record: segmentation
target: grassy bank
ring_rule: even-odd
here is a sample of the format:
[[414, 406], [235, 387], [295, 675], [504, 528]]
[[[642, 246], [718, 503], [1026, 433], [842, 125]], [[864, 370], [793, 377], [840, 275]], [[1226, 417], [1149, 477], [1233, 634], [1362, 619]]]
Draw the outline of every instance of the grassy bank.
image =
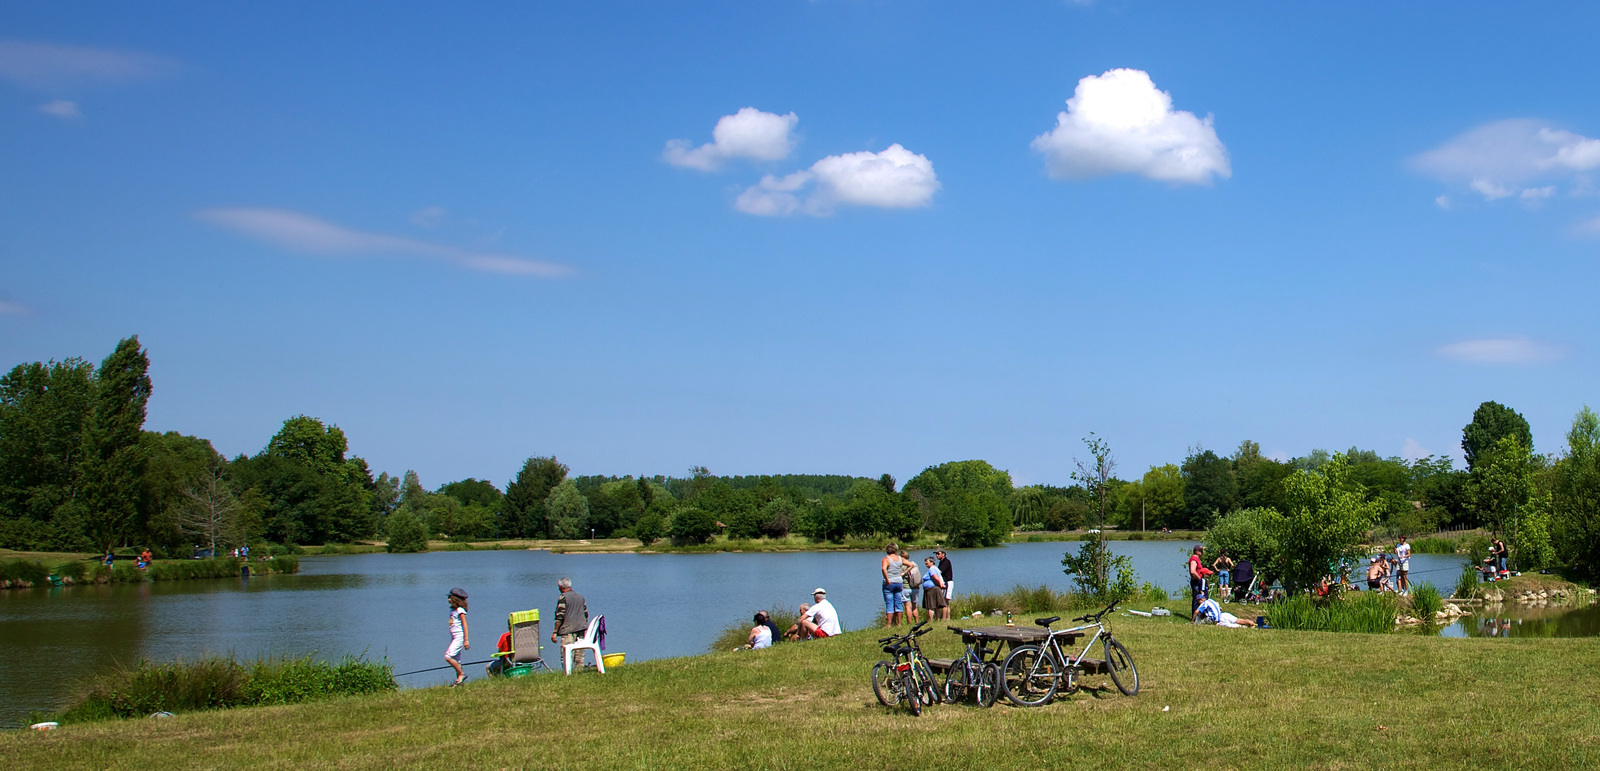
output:
[[[1592, 767], [1600, 763], [1600, 698], [1578, 673], [1600, 667], [1600, 647], [1585, 639], [1454, 639], [1400, 635], [1371, 638], [1312, 632], [1235, 630], [1191, 626], [1176, 620], [1118, 617], [1113, 623], [1140, 668], [1142, 690], [1136, 698], [1093, 689], [1043, 708], [940, 706], [917, 718], [877, 706], [868, 681], [870, 665], [879, 658], [874, 629], [777, 649], [628, 664], [605, 675], [543, 676], [511, 681], [476, 681], [463, 688], [406, 691], [293, 706], [195, 713], [169, 719], [101, 722], [46, 732], [0, 732], [0, 752], [19, 768], [142, 768], [158, 757], [163, 768], [210, 768], [219, 764], [285, 767], [527, 767], [732, 768], [936, 767], [1035, 768], [1087, 765], [1165, 769], [1200, 765], [1261, 768], [1474, 767]], [[930, 655], [954, 655], [958, 640], [941, 630], [925, 638]]]

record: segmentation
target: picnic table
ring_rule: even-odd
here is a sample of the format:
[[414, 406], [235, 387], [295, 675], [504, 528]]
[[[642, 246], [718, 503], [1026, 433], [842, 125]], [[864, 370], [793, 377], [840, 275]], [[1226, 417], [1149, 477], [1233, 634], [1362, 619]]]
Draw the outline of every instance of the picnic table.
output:
[[[1048, 628], [1031, 625], [968, 627], [947, 626], [953, 633], [961, 635], [964, 644], [970, 644], [984, 661], [1002, 665], [1010, 650], [1022, 645], [1042, 643], [1048, 638]], [[1075, 655], [1077, 651], [1073, 645], [1085, 635], [1081, 632], [1057, 632], [1056, 636], [1066, 656]], [[1085, 658], [1079, 662], [1079, 669], [1091, 673], [1097, 672], [1104, 667], [1101, 660]], [[947, 671], [955, 660], [929, 658], [927, 663], [937, 672]]]

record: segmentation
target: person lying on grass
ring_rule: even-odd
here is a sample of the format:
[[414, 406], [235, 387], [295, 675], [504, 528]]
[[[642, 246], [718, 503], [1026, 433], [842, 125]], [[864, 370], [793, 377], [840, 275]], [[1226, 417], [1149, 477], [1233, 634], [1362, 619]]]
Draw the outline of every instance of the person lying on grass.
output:
[[1193, 623], [1209, 623], [1228, 628], [1255, 627], [1256, 623], [1252, 620], [1238, 617], [1221, 609], [1219, 604], [1213, 598], [1202, 601], [1192, 620]]

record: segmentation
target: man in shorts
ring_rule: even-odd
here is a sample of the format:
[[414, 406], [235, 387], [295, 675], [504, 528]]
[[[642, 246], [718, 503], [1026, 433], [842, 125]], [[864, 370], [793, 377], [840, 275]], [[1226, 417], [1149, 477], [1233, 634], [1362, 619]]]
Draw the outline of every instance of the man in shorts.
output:
[[1384, 564], [1379, 555], [1375, 555], [1371, 557], [1369, 567], [1367, 571], [1367, 587], [1369, 591], [1381, 591], [1383, 580], [1385, 573], [1384, 568]]
[[1396, 548], [1395, 555], [1398, 562], [1397, 579], [1400, 592], [1406, 595], [1409, 591], [1409, 559], [1411, 552], [1411, 547], [1406, 537], [1402, 535]]
[[825, 590], [819, 587], [814, 590], [815, 603], [809, 609], [803, 612], [799, 623], [806, 634], [813, 638], [823, 638], [838, 635], [842, 630], [839, 624], [837, 612], [827, 599]]

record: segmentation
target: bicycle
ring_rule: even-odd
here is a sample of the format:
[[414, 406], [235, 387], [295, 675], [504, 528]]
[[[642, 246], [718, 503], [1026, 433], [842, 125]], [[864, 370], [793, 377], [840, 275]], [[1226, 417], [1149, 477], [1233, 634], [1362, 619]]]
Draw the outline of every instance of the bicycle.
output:
[[892, 708], [904, 702], [914, 715], [920, 715], [922, 706], [934, 704], [939, 700], [941, 691], [916, 639], [932, 630], [920, 628], [929, 622], [924, 621], [911, 628], [907, 633], [878, 639], [883, 651], [893, 656], [893, 660], [881, 660], [873, 666], [872, 682], [875, 695], [882, 704]]
[[[994, 704], [1000, 687], [1000, 668], [996, 663], [984, 661], [981, 654], [968, 642], [964, 654], [952, 662], [947, 672], [943, 690], [945, 703], [954, 704], [970, 692], [975, 702], [986, 709]], [[959, 633], [964, 631], [955, 627], [946, 627]]]
[[[1081, 626], [1058, 630], [1048, 628], [1061, 617], [1036, 619], [1034, 624], [1046, 628], [1048, 635], [1044, 643], [1021, 645], [1012, 650], [1002, 666], [1002, 688], [1007, 698], [1019, 706], [1038, 706], [1046, 703], [1059, 692], [1070, 694], [1078, 689], [1077, 672], [1085, 667], [1086, 657], [1096, 641], [1102, 641], [1105, 658], [1102, 664], [1094, 665], [1105, 669], [1118, 689], [1127, 696], [1137, 695], [1139, 687], [1138, 674], [1130, 653], [1113, 635], [1102, 619], [1116, 608], [1120, 601], [1114, 601], [1100, 612], [1073, 618], [1073, 622], [1088, 622]], [[1094, 633], [1076, 657], [1070, 657], [1063, 652], [1057, 637], [1095, 629]]]

